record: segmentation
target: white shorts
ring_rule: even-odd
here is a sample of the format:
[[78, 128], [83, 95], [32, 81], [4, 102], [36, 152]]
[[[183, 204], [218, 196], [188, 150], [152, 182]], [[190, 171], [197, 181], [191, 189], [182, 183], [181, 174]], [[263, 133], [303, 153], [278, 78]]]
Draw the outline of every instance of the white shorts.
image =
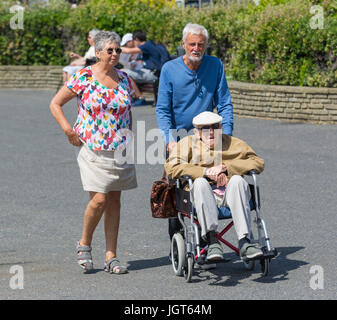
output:
[[137, 187], [137, 183], [135, 165], [126, 163], [121, 164], [117, 162], [114, 156], [114, 151], [96, 151], [89, 149], [86, 144], [83, 144], [79, 147], [77, 147], [77, 160], [80, 170], [81, 179], [84, 191], [88, 191], [97, 192], [106, 194], [111, 191], [118, 191], [130, 189]]
[[83, 66], [67, 66], [65, 67], [61, 70], [64, 70], [62, 71], [68, 73], [70, 77], [72, 75], [83, 68], [85, 67]]

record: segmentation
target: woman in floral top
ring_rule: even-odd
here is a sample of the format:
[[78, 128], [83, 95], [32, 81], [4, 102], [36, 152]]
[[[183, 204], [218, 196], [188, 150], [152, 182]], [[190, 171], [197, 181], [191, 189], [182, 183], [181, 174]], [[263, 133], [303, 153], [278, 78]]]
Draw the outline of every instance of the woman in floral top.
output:
[[[131, 96], [133, 92], [132, 84], [127, 74], [115, 68], [118, 62], [121, 51], [120, 46], [120, 38], [116, 33], [103, 31], [94, 36], [95, 50], [98, 60], [98, 64], [81, 69], [70, 78], [51, 101], [50, 110], [72, 145], [79, 147], [77, 159], [79, 165], [83, 187], [90, 194], [90, 200], [84, 214], [84, 222], [81, 240], [77, 244], [77, 261], [86, 272], [93, 271], [93, 265], [91, 251], [91, 244], [94, 231], [103, 214], [104, 218], [106, 243], [106, 256], [104, 270], [111, 273], [126, 273], [127, 269], [116, 258], [118, 231], [119, 227], [121, 190], [135, 188], [137, 184], [134, 164], [125, 163], [118, 158], [118, 154], [127, 148], [132, 137]], [[63, 105], [77, 96], [78, 105], [78, 115], [75, 123], [72, 128], [62, 110]]]

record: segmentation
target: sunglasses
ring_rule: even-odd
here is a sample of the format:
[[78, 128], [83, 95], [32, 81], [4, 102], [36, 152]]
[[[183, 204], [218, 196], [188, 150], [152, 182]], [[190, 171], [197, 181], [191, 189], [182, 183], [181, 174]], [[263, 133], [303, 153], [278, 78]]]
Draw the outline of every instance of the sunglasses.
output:
[[106, 50], [107, 54], [111, 55], [111, 53], [112, 55], [115, 50], [116, 54], [120, 54], [122, 51], [122, 49], [120, 48], [109, 48], [107, 49]]
[[221, 124], [220, 123], [216, 123], [211, 125], [206, 125], [200, 128], [197, 129], [199, 130], [208, 130], [212, 129], [214, 130], [219, 129]]

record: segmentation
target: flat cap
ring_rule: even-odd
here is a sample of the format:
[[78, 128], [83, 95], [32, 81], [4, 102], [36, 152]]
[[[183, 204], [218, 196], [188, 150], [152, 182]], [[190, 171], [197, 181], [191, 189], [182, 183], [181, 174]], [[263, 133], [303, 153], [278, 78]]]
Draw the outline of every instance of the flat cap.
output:
[[206, 111], [199, 114], [193, 118], [192, 123], [194, 127], [200, 127], [208, 125], [210, 125], [218, 123], [222, 121], [222, 117], [219, 115], [213, 112]]

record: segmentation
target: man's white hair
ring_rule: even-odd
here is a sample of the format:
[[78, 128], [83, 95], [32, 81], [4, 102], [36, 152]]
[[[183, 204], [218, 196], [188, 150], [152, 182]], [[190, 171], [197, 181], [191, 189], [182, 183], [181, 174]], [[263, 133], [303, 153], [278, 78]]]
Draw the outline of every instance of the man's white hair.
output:
[[95, 36], [97, 36], [95, 35], [101, 31], [97, 29], [93, 29], [91, 30], [90, 30], [88, 34], [90, 35], [93, 40]]
[[209, 35], [207, 29], [203, 26], [198, 24], [190, 23], [189, 23], [184, 27], [183, 32], [183, 41], [185, 42], [188, 34], [195, 34], [199, 35], [200, 34], [204, 36], [206, 40], [207, 44], [208, 43]]

